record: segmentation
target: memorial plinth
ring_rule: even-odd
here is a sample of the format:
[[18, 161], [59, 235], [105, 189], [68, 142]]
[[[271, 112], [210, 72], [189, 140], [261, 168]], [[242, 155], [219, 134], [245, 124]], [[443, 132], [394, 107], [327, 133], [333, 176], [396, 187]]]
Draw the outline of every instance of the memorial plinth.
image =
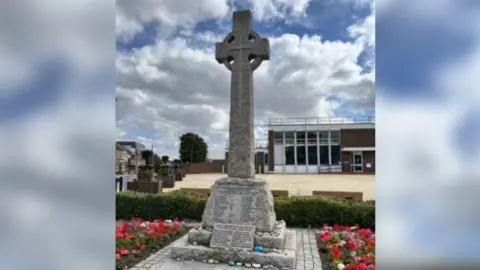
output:
[[[171, 257], [175, 259], [202, 261], [214, 260], [225, 263], [232, 260], [244, 263], [254, 263], [284, 269], [295, 269], [295, 262], [296, 240], [294, 231], [287, 229], [284, 221], [276, 221], [275, 217], [273, 196], [266, 181], [259, 179], [243, 179], [226, 177], [218, 180], [212, 187], [203, 215], [201, 227], [192, 229], [180, 240], [171, 247]], [[263, 247], [263, 252], [254, 252], [253, 247]]]
[[234, 224], [251, 225], [255, 227], [257, 231], [264, 231], [268, 232], [273, 230], [276, 220], [276, 216], [274, 210], [274, 203], [272, 194], [267, 182], [263, 180], [254, 178], [252, 179], [243, 179], [226, 177], [216, 181], [211, 190], [202, 218], [202, 226], [206, 228], [212, 227], [217, 223], [225, 223]]

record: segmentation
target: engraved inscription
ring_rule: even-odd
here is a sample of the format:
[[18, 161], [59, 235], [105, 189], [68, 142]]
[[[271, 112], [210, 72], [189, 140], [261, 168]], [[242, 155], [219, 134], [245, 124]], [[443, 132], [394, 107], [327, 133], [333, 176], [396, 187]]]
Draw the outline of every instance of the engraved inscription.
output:
[[254, 220], [254, 212], [252, 208], [253, 201], [254, 197], [252, 196], [242, 196], [241, 201], [241, 210], [240, 219], [242, 223], [247, 223], [253, 220]]
[[213, 213], [213, 217], [214, 221], [222, 221], [225, 214], [229, 209], [228, 202], [228, 198], [226, 194], [217, 194], [215, 197], [215, 205]]
[[211, 247], [223, 247], [227, 248], [231, 246], [231, 244], [233, 233], [232, 235], [229, 231], [223, 230], [217, 230], [219, 229], [213, 231], [210, 244]]
[[252, 230], [245, 230], [235, 231], [232, 238], [232, 242], [231, 244], [232, 248], [245, 249], [252, 249], [254, 245], [254, 229]]
[[256, 215], [257, 209], [264, 209], [266, 205], [261, 205], [262, 201], [258, 205], [258, 195], [255, 189], [252, 189], [247, 186], [218, 186], [215, 198], [215, 209], [213, 215], [214, 222], [223, 223], [255, 224], [256, 220]]
[[210, 247], [232, 249], [252, 249], [254, 244], [255, 227], [248, 225], [238, 225], [232, 224], [216, 223], [214, 227], [210, 244]]

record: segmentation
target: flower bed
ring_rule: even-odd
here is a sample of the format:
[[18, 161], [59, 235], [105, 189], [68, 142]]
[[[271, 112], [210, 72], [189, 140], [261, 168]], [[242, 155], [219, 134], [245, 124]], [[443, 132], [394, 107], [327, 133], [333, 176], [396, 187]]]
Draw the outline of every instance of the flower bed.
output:
[[369, 229], [362, 229], [357, 226], [352, 227], [335, 225], [332, 227], [324, 225], [322, 232], [318, 235], [317, 240], [323, 269], [358, 270], [371, 270], [375, 269], [375, 234]]
[[152, 253], [164, 247], [185, 234], [187, 230], [184, 225], [184, 222], [177, 219], [173, 221], [167, 220], [166, 221], [158, 220], [152, 222], [144, 221], [140, 219], [133, 219], [129, 221], [117, 221], [116, 226], [116, 231], [115, 235], [116, 239], [116, 269], [118, 270], [132, 267], [149, 256]]

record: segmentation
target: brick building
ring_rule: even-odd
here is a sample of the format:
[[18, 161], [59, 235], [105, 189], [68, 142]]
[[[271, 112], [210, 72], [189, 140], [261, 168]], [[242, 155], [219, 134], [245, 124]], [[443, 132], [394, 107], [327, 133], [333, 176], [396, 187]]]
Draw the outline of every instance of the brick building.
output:
[[314, 118], [292, 119], [271, 119], [268, 126], [268, 148], [265, 169], [267, 173], [323, 173], [334, 172], [375, 173], [375, 130], [374, 117], [356, 117], [354, 118]]

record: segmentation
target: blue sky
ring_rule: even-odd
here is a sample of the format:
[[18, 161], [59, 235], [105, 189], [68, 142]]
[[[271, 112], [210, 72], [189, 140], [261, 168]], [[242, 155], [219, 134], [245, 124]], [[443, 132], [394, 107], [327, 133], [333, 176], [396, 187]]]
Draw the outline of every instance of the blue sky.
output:
[[[271, 48], [271, 61], [267, 62], [254, 74], [255, 86], [255, 116], [257, 122], [267, 123], [269, 118], [315, 117], [374, 115], [374, 70], [367, 64], [372, 61], [374, 47], [362, 41], [374, 37], [373, 21], [369, 24], [364, 22], [370, 17], [374, 18], [371, 4], [357, 4], [353, 1], [312, 1], [304, 7], [293, 1], [282, 6], [275, 2], [261, 9], [253, 7], [253, 29], [262, 36], [270, 38]], [[143, 30], [128, 38], [117, 38], [117, 48], [123, 67], [122, 72], [117, 73], [117, 86], [123, 89], [118, 94], [117, 119], [122, 121], [117, 127], [123, 138], [147, 137], [153, 140], [157, 149], [164, 149], [171, 155], [176, 155], [177, 150], [171, 147], [177, 139], [175, 134], [165, 135], [165, 125], [179, 129], [180, 133], [196, 132], [208, 138], [208, 144], [220, 147], [212, 150], [221, 154], [228, 129], [228, 107], [229, 75], [222, 66], [215, 63], [213, 48], [215, 42], [220, 42], [231, 29], [231, 11], [253, 6], [234, 1], [232, 5], [226, 6], [225, 13], [202, 16], [196, 13], [190, 16], [204, 18], [182, 25], [181, 16], [174, 22], [175, 15], [171, 14], [168, 22], [161, 16], [154, 20], [142, 21]], [[171, 104], [182, 104], [186, 106], [201, 106], [211, 117], [190, 123], [157, 108], [165, 102]], [[142, 116], [137, 116], [159, 124], [156, 125], [140, 124], [135, 120], [128, 119], [127, 107]], [[143, 108], [139, 108], [130, 89], [136, 89], [148, 98]], [[201, 94], [209, 100], [203, 103], [199, 100], [187, 100], [188, 92]], [[207, 63], [216, 71], [203, 74], [202, 66]], [[338, 80], [330, 76], [340, 70], [346, 79]], [[140, 74], [133, 72], [148, 65], [149, 74]], [[155, 17], [146, 8], [137, 15]], [[348, 30], [353, 27], [360, 31], [360, 35], [352, 36]], [[148, 75], [155, 77], [161, 75], [164, 80], [148, 79]], [[262, 133], [257, 135], [257, 140], [264, 140]], [[212, 127], [223, 132], [209, 132]], [[187, 65], [185, 69], [178, 67], [179, 63]], [[308, 57], [311, 52], [318, 60]], [[128, 21], [126, 15], [119, 20]], [[193, 60], [185, 58], [187, 53]]]
[[[376, 79], [377, 146], [376, 159], [381, 161], [377, 167], [377, 194], [383, 195], [377, 202], [377, 226], [382, 228], [378, 240], [377, 256], [386, 258], [388, 253], [391, 260], [407, 257], [429, 262], [434, 258], [466, 263], [478, 259], [479, 239], [480, 235], [476, 226], [479, 217], [469, 205], [478, 205], [477, 198], [471, 193], [478, 192], [478, 166], [480, 159], [479, 134], [478, 87], [474, 73], [478, 75], [480, 29], [471, 26], [478, 25], [478, 6], [471, 1], [420, 1], [415, 5], [402, 1], [392, 1], [390, 5], [385, 4], [377, 10]], [[421, 152], [421, 163], [414, 167], [407, 165]]]
[[[370, 14], [370, 8], [368, 5], [362, 6], [355, 5], [353, 2], [349, 4], [336, 4], [331, 1], [312, 1], [306, 10], [306, 17], [296, 22], [291, 22], [283, 20], [274, 20], [267, 22], [254, 21], [253, 28], [261, 35], [276, 35], [286, 33], [292, 33], [300, 36], [305, 35], [321, 35], [324, 40], [329, 40], [334, 41], [338, 40], [345, 41], [351, 40], [345, 30], [348, 26], [353, 24], [358, 20], [364, 18]], [[140, 48], [146, 45], [150, 45], [155, 43], [155, 37], [157, 33], [157, 28], [161, 27], [161, 23], [154, 21], [144, 24], [144, 31], [139, 33], [131, 40], [126, 41], [117, 40], [117, 50], [122, 51], [127, 51], [136, 48]], [[226, 34], [218, 28], [218, 21], [213, 19], [198, 22], [194, 29], [195, 32], [213, 31], [220, 34]], [[234, 2], [235, 10], [240, 10], [249, 7], [242, 7], [242, 5]]]

